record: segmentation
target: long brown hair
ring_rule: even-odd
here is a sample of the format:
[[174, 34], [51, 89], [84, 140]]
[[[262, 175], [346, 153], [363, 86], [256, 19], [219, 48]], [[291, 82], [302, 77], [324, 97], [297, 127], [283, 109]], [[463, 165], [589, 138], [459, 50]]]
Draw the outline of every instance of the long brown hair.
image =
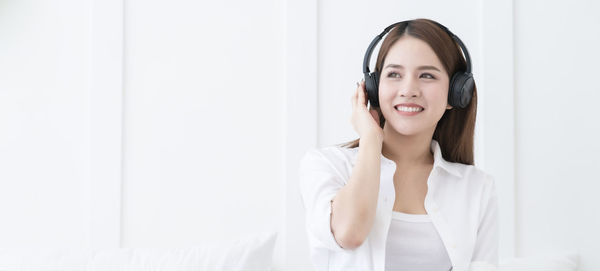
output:
[[[391, 47], [404, 35], [408, 35], [419, 39], [427, 43], [433, 50], [448, 73], [450, 79], [455, 72], [466, 70], [466, 62], [461, 52], [460, 46], [454, 41], [448, 33], [443, 30], [431, 20], [427, 19], [416, 19], [399, 24], [392, 29], [383, 41], [378, 56], [375, 70], [380, 74], [386, 57]], [[474, 161], [473, 148], [477, 103], [477, 94], [475, 84], [471, 101], [467, 107], [463, 109], [456, 107], [446, 111], [437, 124], [433, 135], [433, 139], [439, 142], [443, 158], [447, 161], [473, 165]], [[359, 139], [337, 145], [343, 147], [354, 148], [359, 146]], [[372, 107], [378, 111], [380, 122], [380, 126], [383, 130], [385, 120], [380, 108]]]

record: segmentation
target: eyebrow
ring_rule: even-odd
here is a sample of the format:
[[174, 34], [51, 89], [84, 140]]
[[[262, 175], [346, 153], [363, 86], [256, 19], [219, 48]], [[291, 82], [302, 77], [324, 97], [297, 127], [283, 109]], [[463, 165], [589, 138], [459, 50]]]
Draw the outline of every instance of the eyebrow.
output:
[[[429, 65], [424, 65], [426, 66], [421, 66], [417, 67], [417, 70], [435, 70], [439, 72], [442, 72], [437, 67]], [[402, 65], [394, 64], [389, 64], [384, 68], [405, 68]]]

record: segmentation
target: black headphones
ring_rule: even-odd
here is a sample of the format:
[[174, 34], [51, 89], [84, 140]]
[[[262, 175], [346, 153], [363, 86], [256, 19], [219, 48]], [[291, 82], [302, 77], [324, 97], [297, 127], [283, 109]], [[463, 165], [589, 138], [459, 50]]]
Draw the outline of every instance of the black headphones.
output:
[[[447, 33], [458, 43], [462, 50], [466, 59], [467, 71], [460, 71], [453, 74], [449, 84], [448, 103], [454, 107], [464, 108], [470, 103], [472, 96], [474, 84], [474, 80], [471, 71], [471, 63], [469, 54], [467, 49], [461, 40], [444, 26], [434, 21], [429, 20], [437, 25]], [[409, 20], [396, 23], [389, 26], [380, 34], [373, 39], [368, 48], [365, 55], [363, 65], [363, 71], [365, 79], [365, 85], [369, 101], [372, 106], [379, 107], [378, 87], [380, 74], [376, 71], [370, 74], [369, 65], [370, 58], [374, 48], [384, 35], [394, 27], [400, 24], [406, 23], [406, 28], [413, 20]]]

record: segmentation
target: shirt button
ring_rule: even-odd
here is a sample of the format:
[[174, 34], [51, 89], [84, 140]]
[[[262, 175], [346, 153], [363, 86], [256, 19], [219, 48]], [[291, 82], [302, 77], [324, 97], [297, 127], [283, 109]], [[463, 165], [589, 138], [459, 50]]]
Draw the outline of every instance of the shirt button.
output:
[[452, 243], [451, 246], [451, 248], [455, 249], [456, 247], [457, 249], [457, 245], [454, 243]]

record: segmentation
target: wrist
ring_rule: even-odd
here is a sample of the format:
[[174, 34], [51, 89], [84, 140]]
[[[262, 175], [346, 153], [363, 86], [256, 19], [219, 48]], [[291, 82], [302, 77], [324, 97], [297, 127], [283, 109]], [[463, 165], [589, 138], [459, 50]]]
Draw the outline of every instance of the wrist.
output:
[[364, 136], [360, 137], [360, 143], [373, 144], [375, 144], [382, 145], [383, 141], [383, 135], [372, 133], [374, 134], [368, 134]]

